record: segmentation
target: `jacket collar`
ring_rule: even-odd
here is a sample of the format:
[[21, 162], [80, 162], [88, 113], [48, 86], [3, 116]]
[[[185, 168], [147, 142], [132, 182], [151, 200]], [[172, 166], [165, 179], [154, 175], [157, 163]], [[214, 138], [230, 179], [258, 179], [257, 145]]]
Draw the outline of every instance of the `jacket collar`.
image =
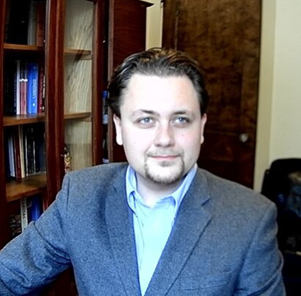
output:
[[203, 207], [210, 197], [208, 190], [207, 180], [199, 169], [194, 180], [181, 205], [172, 231], [158, 264], [145, 295], [166, 295], [168, 291], [178, 276], [188, 258], [206, 227], [209, 223], [211, 219], [211, 213]]
[[[211, 219], [211, 214], [204, 207], [209, 198], [208, 187], [206, 178], [199, 169], [191, 185], [182, 202], [172, 231], [147, 290], [145, 295], [165, 295], [173, 284], [198, 240]], [[126, 196], [125, 182], [126, 166], [119, 171], [113, 181], [113, 185], [107, 195], [106, 208], [106, 213], [107, 225], [117, 271], [121, 277], [126, 292], [128, 296], [140, 295], [138, 269], [135, 245], [135, 238], [134, 234], [132, 213], [127, 203]]]

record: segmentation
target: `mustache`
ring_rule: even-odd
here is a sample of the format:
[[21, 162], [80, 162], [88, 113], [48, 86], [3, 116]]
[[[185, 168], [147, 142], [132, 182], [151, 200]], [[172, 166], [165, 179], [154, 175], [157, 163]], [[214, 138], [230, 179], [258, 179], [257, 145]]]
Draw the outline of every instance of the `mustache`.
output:
[[161, 150], [151, 151], [147, 152], [146, 155], [148, 157], [152, 157], [165, 156], [169, 156], [174, 157], [182, 155], [183, 154], [177, 151], [169, 150], [163, 149], [165, 150]]

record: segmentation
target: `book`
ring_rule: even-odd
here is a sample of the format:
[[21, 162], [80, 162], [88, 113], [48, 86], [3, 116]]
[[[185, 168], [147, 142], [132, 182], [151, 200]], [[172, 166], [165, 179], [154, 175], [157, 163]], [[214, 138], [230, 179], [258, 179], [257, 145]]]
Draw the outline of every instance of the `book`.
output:
[[38, 2], [37, 3], [37, 13], [36, 18], [37, 16], [36, 25], [36, 45], [39, 46], [44, 46], [45, 40], [45, 29], [46, 11], [46, 1], [40, 1]]
[[35, 139], [34, 126], [32, 125], [27, 125], [25, 126], [24, 127], [24, 140], [25, 168], [25, 175], [28, 176], [36, 173], [36, 158]]
[[45, 81], [44, 64], [40, 65], [39, 74], [39, 78], [38, 95], [38, 113], [43, 113], [45, 110]]
[[21, 151], [20, 146], [22, 143], [22, 139], [20, 139], [19, 132], [19, 128], [18, 126], [14, 126], [12, 131], [13, 135], [14, 154], [15, 172], [15, 178], [18, 182], [19, 181], [22, 179], [21, 162]]
[[27, 202], [27, 198], [23, 198], [21, 199], [20, 200], [20, 207], [21, 223], [21, 227], [22, 233], [25, 230], [28, 225], [28, 213]]
[[13, 238], [20, 234], [28, 227], [29, 223], [36, 221], [42, 214], [43, 210], [42, 200], [42, 196], [38, 195], [33, 195], [35, 196], [27, 197], [23, 198], [18, 201], [12, 203], [12, 207], [10, 209], [10, 226], [12, 238]]
[[25, 176], [25, 166], [24, 149], [24, 142], [23, 127], [24, 126], [20, 125], [16, 128], [18, 128], [19, 146], [20, 156], [21, 174], [21, 178], [24, 178]]
[[27, 44], [30, 45], [36, 45], [36, 37], [37, 19], [37, 2], [33, 0], [30, 0], [29, 4], [28, 23], [27, 40]]
[[27, 83], [28, 79], [27, 78], [27, 61], [23, 60], [21, 60], [20, 69], [20, 114], [23, 115], [27, 114]]
[[108, 124], [108, 102], [107, 104], [108, 98], [108, 91], [106, 90], [102, 92], [102, 100], [103, 98], [102, 105], [102, 120], [103, 124]]
[[17, 214], [11, 214], [10, 217], [10, 226], [12, 238], [16, 237], [17, 236], [22, 233], [21, 221], [21, 217], [20, 213], [15, 213]]
[[42, 202], [41, 197], [37, 195], [30, 198], [29, 213], [30, 214], [29, 221], [30, 222], [38, 220], [38, 219], [41, 215], [43, 211], [42, 208]]
[[12, 133], [10, 133], [9, 132], [7, 141], [8, 149], [9, 167], [9, 171], [10, 177], [11, 177], [15, 178], [15, 165], [14, 146], [14, 142]]
[[14, 97], [16, 108], [16, 115], [20, 115], [21, 113], [21, 105], [20, 92], [20, 82], [21, 80], [20, 73], [21, 75], [20, 66], [21, 61], [19, 60], [15, 60], [15, 67], [14, 84]]
[[38, 112], [38, 88], [39, 72], [39, 68], [38, 63], [34, 62], [30, 62], [28, 65], [28, 69], [27, 88], [27, 114], [37, 114]]

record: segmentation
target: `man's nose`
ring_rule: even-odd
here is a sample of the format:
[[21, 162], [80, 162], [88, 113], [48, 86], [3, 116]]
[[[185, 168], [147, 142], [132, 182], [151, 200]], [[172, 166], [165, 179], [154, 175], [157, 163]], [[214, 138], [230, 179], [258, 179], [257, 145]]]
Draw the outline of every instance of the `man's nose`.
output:
[[171, 127], [169, 123], [165, 123], [167, 124], [161, 124], [158, 128], [154, 144], [157, 146], [165, 147], [172, 146], [175, 144], [174, 136], [174, 132], [172, 127]]

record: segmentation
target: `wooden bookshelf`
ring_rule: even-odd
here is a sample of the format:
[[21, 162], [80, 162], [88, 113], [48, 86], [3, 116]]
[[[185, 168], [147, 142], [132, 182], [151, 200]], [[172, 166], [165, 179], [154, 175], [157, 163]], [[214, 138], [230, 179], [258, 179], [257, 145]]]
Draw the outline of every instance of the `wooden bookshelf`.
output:
[[45, 120], [45, 115], [43, 114], [36, 114], [34, 115], [22, 115], [8, 116], [4, 116], [3, 119], [3, 126], [10, 126], [28, 124], [33, 123], [44, 122]]
[[41, 173], [43, 174], [38, 174], [26, 177], [19, 182], [15, 181], [11, 181], [7, 183], [6, 188], [6, 194], [7, 202], [11, 202], [22, 198], [31, 196], [37, 194], [43, 193], [45, 190], [47, 185], [46, 178], [46, 173]]
[[15, 44], [4, 43], [3, 47], [5, 51], [16, 51], [33, 52], [39, 52], [43, 53], [44, 51], [44, 47], [38, 46], [27, 45]]
[[[46, 114], [42, 113], [41, 114], [29, 115], [25, 115], [5, 116], [3, 118], [3, 126], [11, 126], [27, 124], [42, 122], [45, 122], [45, 115]], [[77, 113], [69, 113], [64, 115], [64, 119], [67, 120], [77, 120], [75, 119], [81, 120], [79, 119], [86, 120], [91, 120], [91, 112], [81, 112]]]
[[81, 112], [77, 113], [72, 113], [64, 114], [64, 119], [67, 120], [80, 120], [91, 121], [91, 112]]
[[[64, 165], [64, 146], [68, 145], [75, 169], [100, 164], [103, 158], [103, 136], [102, 119], [102, 92], [106, 89], [108, 78], [117, 64], [128, 55], [144, 49], [145, 39], [145, 7], [141, 9], [141, 1], [135, 0], [95, 0], [91, 1], [83, 0], [46, 0], [46, 29], [44, 46], [17, 44], [11, 39], [6, 39], [6, 4], [8, 0], [2, 0], [0, 5], [0, 159], [0, 249], [11, 239], [8, 215], [15, 201], [38, 194], [42, 196], [45, 209], [54, 201], [57, 193], [61, 188], [62, 180], [65, 174]], [[44, 66], [45, 78], [45, 112], [33, 115], [22, 115], [6, 116], [4, 110], [6, 97], [5, 90], [5, 83], [9, 73], [9, 63], [18, 59], [28, 61], [32, 60], [40, 63]], [[31, 125], [44, 128], [46, 150], [45, 154], [47, 171], [44, 173], [31, 175], [18, 181], [6, 181], [9, 172], [6, 168], [8, 159], [5, 150], [7, 150], [7, 134], [21, 125]], [[48, 295], [54, 296], [77, 295], [74, 288], [70, 290], [69, 278], [55, 283], [55, 290]], [[134, 21], [135, 31], [131, 30]], [[22, 10], [18, 10], [18, 14], [23, 14]], [[108, 45], [114, 43], [114, 48]], [[131, 23], [127, 20], [131, 17]], [[109, 24], [115, 25], [109, 28]]]
[[67, 57], [74, 57], [75, 60], [80, 60], [84, 59], [91, 60], [92, 58], [92, 51], [90, 50], [86, 50], [74, 49], [66, 48], [64, 51], [64, 55]]

